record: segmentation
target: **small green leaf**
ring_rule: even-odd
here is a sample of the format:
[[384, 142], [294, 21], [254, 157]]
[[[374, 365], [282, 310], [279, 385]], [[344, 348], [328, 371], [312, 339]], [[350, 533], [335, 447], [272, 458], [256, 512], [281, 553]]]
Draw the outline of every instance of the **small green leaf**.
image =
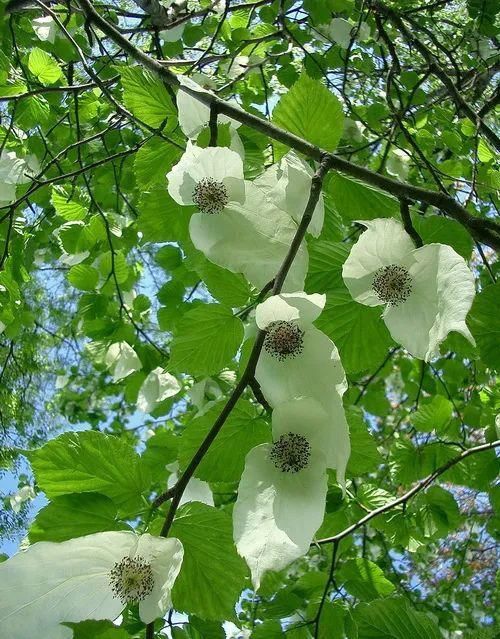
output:
[[397, 199], [384, 193], [374, 187], [337, 173], [333, 177], [330, 183], [329, 191], [337, 211], [345, 221], [362, 220], [369, 220], [381, 217], [391, 217], [399, 214], [399, 204]]
[[223, 368], [230, 364], [238, 349], [243, 338], [243, 325], [240, 319], [234, 316], [230, 308], [217, 304], [203, 304], [187, 312], [183, 317], [179, 324], [171, 346], [171, 365], [173, 370], [198, 375], [208, 375], [219, 372]]
[[500, 370], [500, 281], [495, 284], [486, 287], [477, 295], [475, 299], [469, 315], [471, 331], [477, 342], [481, 356], [481, 360], [488, 366], [495, 369]]
[[465, 228], [455, 220], [436, 215], [431, 215], [423, 217], [416, 215], [413, 220], [415, 228], [421, 237], [425, 244], [435, 243], [441, 243], [450, 245], [454, 250], [466, 260], [470, 259], [473, 247], [473, 241], [471, 236]]
[[317, 292], [321, 293], [325, 291], [343, 286], [342, 273], [342, 267], [349, 253], [349, 247], [344, 243], [338, 243], [320, 240], [312, 243], [309, 249], [309, 269], [306, 281], [306, 288], [307, 292]]
[[414, 427], [418, 430], [426, 432], [430, 432], [434, 430], [438, 433], [443, 431], [449, 423], [452, 417], [453, 406], [450, 401], [440, 395], [437, 395], [428, 401], [420, 404], [419, 408], [411, 417], [411, 421]]
[[87, 215], [89, 207], [88, 198], [78, 189], [74, 189], [69, 185], [65, 186], [61, 185], [55, 185], [52, 187], [51, 202], [55, 209], [56, 213], [68, 221], [75, 221], [84, 220]]
[[355, 407], [350, 407], [346, 412], [348, 422], [350, 430], [351, 446], [351, 454], [348, 462], [347, 473], [351, 476], [358, 476], [376, 470], [382, 461], [382, 457], [378, 451], [375, 441], [369, 431], [361, 410]]
[[342, 135], [344, 118], [340, 102], [320, 81], [310, 78], [304, 71], [298, 80], [285, 95], [281, 97], [273, 112], [273, 120], [276, 124], [318, 146], [328, 151], [334, 151]]
[[83, 431], [66, 433], [50, 441], [41, 448], [27, 453], [38, 484], [50, 499], [73, 493], [100, 493], [112, 499], [119, 509], [120, 513], [132, 513], [142, 506], [142, 495], [149, 487], [149, 477], [140, 463], [140, 458], [130, 444], [124, 440], [95, 431]]
[[135, 156], [134, 164], [135, 174], [137, 182], [141, 189], [147, 189], [155, 184], [159, 184], [166, 189], [166, 175], [172, 167], [180, 158], [182, 153], [182, 149], [158, 137], [153, 137], [139, 149]]
[[204, 619], [218, 620], [234, 618], [234, 607], [239, 598], [241, 592], [246, 586], [245, 579], [247, 572], [245, 563], [236, 553], [233, 539], [231, 518], [224, 512], [200, 503], [193, 502], [186, 505], [179, 510], [171, 529], [171, 536], [179, 539], [184, 547], [184, 558], [180, 574], [175, 583], [172, 594], [173, 603], [176, 610], [195, 614]]
[[99, 278], [99, 274], [97, 270], [89, 265], [82, 264], [78, 264], [72, 267], [71, 267], [68, 273], [68, 280], [72, 286], [83, 291], [92, 291], [96, 288]]
[[[257, 415], [255, 408], [250, 402], [240, 401], [230, 415], [216, 439], [195, 472], [196, 476], [203, 480], [214, 482], [238, 482], [243, 471], [246, 454], [254, 447], [270, 439], [270, 429], [264, 420]], [[203, 440], [212, 427], [222, 408], [223, 404], [215, 406], [202, 416], [194, 418], [188, 423], [187, 428], [183, 431], [179, 457], [180, 467], [186, 467]]]
[[38, 48], [33, 48], [30, 52], [28, 60], [28, 68], [38, 79], [43, 84], [48, 85], [53, 84], [59, 80], [63, 75], [60, 67], [56, 60], [49, 54], [43, 50]]
[[29, 538], [31, 543], [43, 541], [61, 542], [72, 538], [91, 534], [102, 531], [117, 530], [125, 530], [129, 527], [117, 521], [117, 509], [112, 500], [98, 493], [80, 493], [64, 495], [56, 498], [46, 506], [40, 510], [29, 530]]
[[450, 492], [438, 486], [432, 486], [416, 501], [415, 506], [418, 509], [417, 514], [417, 520], [425, 536], [433, 539], [446, 536], [447, 534], [456, 529], [461, 519], [460, 513], [456, 500]]
[[385, 597], [394, 592], [395, 587], [384, 575], [383, 571], [373, 562], [363, 558], [356, 558], [358, 559], [349, 560], [342, 565], [338, 572], [338, 581], [343, 584], [348, 593], [364, 601], [370, 601], [381, 597]]
[[121, 79], [124, 90], [123, 98], [126, 106], [134, 115], [149, 126], [157, 128], [169, 119], [169, 129], [173, 130], [176, 120], [176, 112], [169, 94], [161, 80], [152, 73], [138, 66], [131, 67], [119, 67], [118, 71], [121, 75]]

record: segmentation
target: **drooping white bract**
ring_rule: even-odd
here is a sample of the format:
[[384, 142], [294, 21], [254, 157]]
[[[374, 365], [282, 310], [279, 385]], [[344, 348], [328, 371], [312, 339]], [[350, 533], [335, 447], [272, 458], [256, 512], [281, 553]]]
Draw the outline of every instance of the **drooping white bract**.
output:
[[106, 354], [105, 360], [106, 364], [112, 371], [114, 381], [118, 381], [126, 377], [136, 371], [142, 369], [142, 364], [134, 349], [126, 342], [117, 342], [110, 346]]
[[147, 624], [162, 616], [171, 605], [171, 590], [181, 567], [184, 549], [179, 539], [154, 537], [148, 534], [138, 535], [130, 531], [98, 533], [69, 540], [61, 543], [45, 542], [36, 543], [0, 565], [0, 636], [11, 639], [26, 639], [34, 636], [46, 639], [71, 639], [73, 631], [60, 623], [65, 622], [78, 622], [88, 619], [116, 619], [128, 603], [138, 603], [140, 619]]
[[4, 150], [0, 155], [0, 207], [5, 206], [13, 202], [16, 197], [16, 190], [17, 184], [29, 182], [30, 178], [24, 174], [30, 170], [24, 159], [17, 157], [16, 153]]
[[465, 322], [475, 294], [474, 278], [464, 259], [449, 246], [441, 244], [431, 244], [415, 249], [410, 237], [398, 221], [386, 218], [359, 222], [368, 228], [352, 248], [343, 268], [343, 279], [353, 298], [357, 301], [368, 306], [386, 305], [382, 316], [393, 338], [415, 357], [428, 361], [439, 354], [439, 345], [451, 331], [457, 331], [473, 344], [476, 344]]
[[[294, 151], [290, 151], [277, 163], [268, 168], [263, 175], [254, 180], [254, 184], [263, 190], [268, 200], [281, 209], [287, 212], [296, 222], [300, 222], [304, 213], [310, 194], [312, 179], [314, 172], [308, 164], [297, 155]], [[317, 238], [322, 230], [324, 219], [324, 205], [323, 196], [321, 193], [307, 231]]]
[[[266, 199], [264, 192], [251, 182], [245, 182], [246, 199], [243, 204], [232, 204], [217, 215], [208, 215], [204, 213], [196, 213], [191, 218], [189, 227], [191, 239], [196, 248], [204, 253], [210, 261], [233, 272], [242, 273], [252, 284], [261, 289], [275, 277], [288, 252], [297, 230], [297, 225], [288, 214], [278, 208]], [[285, 281], [284, 290], [288, 291], [303, 288], [308, 266], [308, 254], [304, 243], [299, 249]]]
[[[176, 97], [179, 125], [186, 136], [191, 139], [196, 138], [203, 128], [208, 126], [210, 118], [210, 107], [205, 104], [183, 89], [188, 89], [197, 93], [211, 94], [212, 93], [189, 77], [182, 75], [178, 75], [177, 78], [180, 82], [180, 86]], [[242, 124], [228, 116], [218, 113], [217, 120], [219, 124], [231, 124], [231, 134]], [[207, 84], [211, 81], [208, 76], [203, 77], [199, 74], [201, 82], [206, 79]]]
[[54, 44], [58, 29], [56, 22], [51, 16], [46, 16], [38, 18], [32, 20], [32, 25], [33, 29], [37, 36], [41, 41], [47, 41]]
[[325, 295], [297, 292], [272, 296], [256, 307], [256, 323], [259, 328], [266, 331], [264, 345], [256, 367], [255, 376], [269, 404], [273, 407], [294, 398], [304, 396], [311, 397], [318, 401], [329, 416], [330, 426], [323, 443], [328, 466], [336, 469], [338, 483], [345, 485], [345, 471], [350, 453], [349, 429], [342, 403], [342, 396], [347, 387], [345, 375], [336, 346], [330, 338], [312, 324], [324, 308]]
[[330, 417], [318, 402], [311, 398], [298, 398], [274, 408], [272, 418], [273, 443], [261, 444], [248, 453], [238, 491], [238, 497], [233, 510], [233, 535], [238, 552], [246, 561], [251, 571], [254, 588], [258, 590], [263, 574], [269, 570], [281, 570], [296, 559], [306, 554], [316, 532], [323, 520], [327, 489], [327, 464], [324, 441], [328, 440], [331, 423]]
[[[179, 502], [179, 507], [190, 502], [200, 502], [210, 506], [214, 506], [213, 494], [208, 483], [193, 476], [188, 482]], [[166, 466], [170, 473], [167, 482], [167, 489], [173, 488], [179, 479], [179, 466], [178, 462], [174, 462]]]
[[182, 388], [180, 383], [174, 376], [167, 372], [162, 367], [157, 367], [150, 372], [144, 381], [138, 393], [137, 405], [138, 409], [146, 413], [152, 412], [157, 405], [164, 400], [177, 394]]

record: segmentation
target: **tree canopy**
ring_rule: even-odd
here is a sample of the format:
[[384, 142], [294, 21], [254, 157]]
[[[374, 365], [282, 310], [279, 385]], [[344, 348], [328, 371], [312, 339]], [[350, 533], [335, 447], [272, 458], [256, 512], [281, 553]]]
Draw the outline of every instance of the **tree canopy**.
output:
[[[498, 635], [496, 570], [500, 499], [498, 483], [500, 334], [499, 111], [499, 0], [67, 0], [0, 1], [0, 425], [1, 537], [28, 550], [0, 561], [0, 631], [20, 639], [36, 631], [35, 618], [57, 639], [283, 639], [492, 639]], [[80, 591], [79, 577], [108, 576]], [[34, 575], [40, 576], [33, 589], [15, 586]], [[76, 617], [86, 597], [96, 606]]]

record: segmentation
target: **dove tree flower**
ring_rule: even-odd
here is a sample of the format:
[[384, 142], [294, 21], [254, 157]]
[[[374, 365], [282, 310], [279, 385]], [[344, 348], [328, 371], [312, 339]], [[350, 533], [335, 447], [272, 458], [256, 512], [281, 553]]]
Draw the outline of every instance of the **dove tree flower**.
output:
[[[260, 176], [253, 182], [266, 193], [266, 198], [276, 206], [289, 214], [298, 224], [302, 217], [308, 201], [314, 172], [311, 167], [294, 152], [290, 151], [277, 163], [272, 165]], [[324, 200], [321, 192], [308, 227], [308, 232], [316, 238], [320, 235], [324, 220]]]
[[393, 338], [415, 357], [428, 361], [439, 354], [439, 345], [451, 331], [459, 332], [473, 344], [476, 344], [465, 322], [475, 294], [474, 278], [464, 259], [449, 246], [435, 243], [415, 248], [410, 237], [398, 221], [386, 218], [359, 222], [368, 228], [352, 248], [343, 268], [343, 279], [353, 298], [366, 306], [385, 305], [382, 316]]
[[111, 345], [108, 349], [105, 358], [106, 366], [111, 369], [114, 381], [118, 381], [141, 369], [142, 368], [142, 364], [138, 356], [132, 347], [126, 342], [118, 342]]
[[35, 636], [53, 639], [71, 639], [73, 632], [69, 627], [61, 625], [62, 622], [77, 622], [89, 619], [116, 619], [128, 603], [139, 603], [139, 616], [144, 623], [149, 623], [164, 615], [171, 604], [171, 590], [181, 567], [183, 556], [183, 547], [179, 539], [154, 537], [148, 534], [138, 535], [131, 531], [102, 532], [65, 541], [61, 543], [45, 542], [36, 543], [0, 565], [0, 636], [19, 639]]
[[263, 348], [256, 367], [255, 376], [269, 404], [273, 407], [297, 397], [306, 396], [317, 400], [329, 416], [329, 429], [324, 429], [323, 448], [325, 452], [328, 466], [336, 469], [338, 482], [344, 487], [345, 471], [350, 453], [349, 429], [342, 404], [342, 396], [347, 387], [345, 375], [337, 348], [330, 338], [312, 324], [323, 310], [326, 299], [325, 295], [296, 292], [271, 297], [256, 307], [256, 322], [258, 327], [266, 332]]
[[146, 413], [152, 412], [158, 404], [167, 399], [176, 395], [181, 390], [182, 386], [176, 378], [161, 367], [157, 367], [150, 372], [142, 384], [138, 394], [137, 405], [138, 409]]
[[331, 419], [319, 402], [311, 398], [303, 397], [286, 402], [273, 409], [272, 428], [273, 442], [259, 445], [248, 453], [239, 486], [237, 500], [233, 510], [233, 535], [238, 552], [246, 561], [251, 571], [253, 586], [257, 590], [266, 571], [283, 569], [293, 561], [306, 554], [317, 530], [323, 521], [327, 489], [327, 458], [325, 452], [325, 442], [330, 438]]
[[[264, 287], [277, 273], [288, 251], [297, 230], [297, 225], [289, 215], [272, 204], [266, 197], [263, 191], [251, 182], [243, 180], [243, 165], [239, 155], [227, 148], [207, 148], [203, 150], [189, 143], [186, 152], [178, 163], [167, 176], [169, 193], [176, 202], [183, 205], [196, 205], [200, 211], [191, 216], [189, 228], [192, 243], [212, 262], [233, 272], [241, 273], [258, 288]], [[285, 290], [296, 290], [303, 287], [308, 264], [308, 257], [306, 247], [301, 245], [285, 282]]]
[[0, 153], [0, 207], [5, 206], [15, 201], [17, 184], [30, 182], [30, 178], [26, 174], [29, 168], [25, 160], [17, 156], [15, 152], [5, 151], [5, 150]]

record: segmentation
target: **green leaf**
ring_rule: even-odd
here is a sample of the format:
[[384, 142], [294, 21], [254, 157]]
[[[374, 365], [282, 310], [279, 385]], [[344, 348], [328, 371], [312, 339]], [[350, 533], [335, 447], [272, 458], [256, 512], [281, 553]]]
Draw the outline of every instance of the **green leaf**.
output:
[[405, 599], [400, 597], [387, 599], [377, 600], [370, 603], [363, 603], [356, 606], [354, 610], [354, 619], [357, 624], [360, 639], [442, 639], [442, 635], [436, 623], [429, 615], [413, 610]]
[[[214, 482], [238, 482], [243, 471], [246, 454], [254, 447], [270, 440], [270, 428], [263, 419], [258, 416], [255, 407], [249, 402], [240, 400], [195, 472], [196, 476], [203, 480]], [[181, 467], [186, 467], [203, 440], [210, 430], [220, 413], [224, 403], [215, 406], [202, 416], [192, 419], [188, 424], [182, 435], [179, 458]]]
[[334, 151], [342, 135], [344, 118], [340, 102], [320, 81], [311, 79], [304, 71], [298, 80], [285, 95], [281, 97], [273, 112], [273, 121], [279, 126], [328, 151]]
[[180, 241], [188, 236], [188, 228], [190, 207], [182, 207], [172, 200], [164, 186], [156, 185], [148, 191], [143, 193], [140, 198], [138, 207], [139, 215], [137, 223], [138, 230], [142, 233], [144, 242], [161, 243], [171, 241]]
[[166, 190], [166, 175], [174, 164], [176, 164], [182, 155], [182, 149], [158, 137], [153, 137], [139, 149], [135, 156], [134, 164], [135, 174], [137, 182], [141, 189], [147, 189], [156, 184], [160, 184]]
[[37, 78], [42, 84], [49, 85], [58, 81], [63, 75], [60, 67], [56, 60], [49, 54], [43, 50], [35, 47], [30, 52], [28, 60], [28, 68]]
[[109, 530], [125, 530], [129, 527], [117, 521], [117, 509], [115, 503], [109, 498], [97, 493], [66, 494], [56, 498], [46, 506], [40, 510], [29, 530], [29, 538], [31, 543], [43, 541], [61, 542], [72, 538]]
[[78, 189], [74, 189], [69, 185], [53, 185], [51, 195], [51, 202], [55, 209], [56, 213], [68, 221], [73, 221], [84, 220], [88, 214], [89, 204], [88, 198]]
[[337, 211], [345, 221], [362, 220], [369, 220], [381, 217], [391, 217], [399, 214], [399, 204], [397, 199], [388, 195], [374, 187], [337, 173], [333, 177], [330, 183], [329, 191]]
[[385, 597], [394, 592], [395, 587], [384, 575], [383, 571], [373, 562], [363, 558], [349, 560], [342, 565], [338, 572], [338, 581], [343, 584], [348, 593], [364, 601], [370, 601], [381, 597]]
[[477, 342], [481, 357], [482, 362], [489, 367], [500, 370], [500, 281], [495, 284], [486, 287], [476, 296], [469, 315], [470, 325], [470, 329]]
[[234, 607], [244, 587], [247, 570], [244, 561], [237, 555], [233, 540], [231, 518], [224, 512], [200, 503], [193, 502], [185, 505], [178, 512], [171, 529], [171, 536], [179, 539], [184, 547], [184, 558], [180, 574], [175, 583], [172, 594], [173, 603], [176, 610], [195, 614], [204, 619], [218, 620], [234, 618]]
[[50, 499], [71, 493], [98, 492], [112, 499], [119, 509], [119, 513], [132, 513], [139, 509], [143, 502], [141, 496], [149, 487], [149, 477], [140, 463], [140, 458], [130, 444], [124, 440], [95, 431], [83, 431], [66, 433], [50, 441], [41, 448], [27, 453], [38, 484]]
[[73, 639], [131, 639], [131, 637], [125, 629], [117, 627], [110, 621], [100, 621], [89, 620], [78, 623], [74, 623], [68, 622], [61, 624], [67, 626], [73, 630]]
[[327, 334], [338, 347], [343, 365], [347, 372], [359, 372], [376, 366], [382, 362], [392, 341], [385, 325], [381, 317], [381, 307], [368, 307], [354, 301], [345, 287], [327, 291], [327, 299], [325, 307], [321, 315], [316, 322], [316, 326]]
[[414, 226], [421, 237], [425, 244], [435, 243], [441, 243], [450, 245], [456, 252], [467, 260], [470, 259], [473, 247], [473, 241], [471, 236], [465, 228], [457, 221], [436, 215], [432, 215], [424, 217], [416, 215], [413, 219]]
[[85, 291], [93, 291], [96, 287], [99, 280], [99, 274], [97, 270], [89, 265], [82, 264], [78, 264], [72, 267], [71, 267], [68, 273], [68, 280], [71, 285], [80, 290]]
[[344, 622], [346, 614], [346, 610], [339, 602], [334, 602], [326, 601], [322, 611], [319, 623], [319, 631], [316, 639], [345, 639], [345, 633]]
[[189, 373], [193, 375], [209, 375], [218, 372], [226, 366], [230, 364], [238, 349], [243, 338], [243, 325], [240, 319], [234, 316], [230, 308], [217, 304], [203, 304], [187, 312], [183, 317], [179, 324], [171, 346], [171, 368], [176, 371]]
[[426, 537], [433, 538], [443, 537], [458, 527], [461, 518], [458, 506], [452, 494], [448, 491], [438, 486], [432, 486], [416, 501], [415, 506], [418, 510], [418, 516], [417, 520]]
[[151, 127], [157, 128], [169, 118], [169, 129], [173, 130], [176, 120], [176, 112], [169, 94], [161, 80], [152, 73], [139, 66], [132, 67], [118, 67], [124, 91], [123, 98], [126, 107], [139, 119]]
[[306, 290], [310, 293], [317, 292], [322, 293], [328, 290], [338, 288], [343, 286], [342, 273], [342, 267], [349, 253], [349, 247], [344, 243], [337, 243], [321, 240], [310, 244], [309, 250], [309, 269], [306, 281]]
[[171, 431], [157, 428], [153, 436], [148, 439], [146, 443], [146, 448], [141, 457], [143, 464], [147, 466], [151, 471], [151, 475], [155, 481], [162, 481], [167, 472], [165, 466], [177, 460], [177, 454], [179, 438]]
[[349, 407], [346, 412], [348, 422], [350, 430], [351, 448], [351, 453], [347, 467], [347, 473], [352, 476], [356, 477], [376, 470], [383, 460], [378, 450], [375, 441], [369, 431], [361, 410], [355, 407]]
[[438, 433], [442, 432], [450, 422], [452, 417], [453, 406], [450, 401], [440, 395], [436, 395], [432, 399], [422, 402], [417, 410], [411, 417], [411, 421], [414, 427], [419, 431], [430, 432], [434, 430]]

